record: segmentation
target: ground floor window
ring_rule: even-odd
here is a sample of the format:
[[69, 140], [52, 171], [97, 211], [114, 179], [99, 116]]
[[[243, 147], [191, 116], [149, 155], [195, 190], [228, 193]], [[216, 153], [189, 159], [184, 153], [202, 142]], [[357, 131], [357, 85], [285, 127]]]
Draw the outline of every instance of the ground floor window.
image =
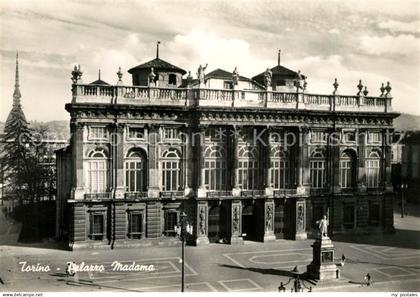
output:
[[90, 215], [90, 238], [93, 240], [102, 240], [104, 239], [105, 231], [105, 213], [95, 212]]
[[129, 220], [128, 237], [134, 239], [139, 239], [143, 238], [144, 234], [144, 216], [143, 211], [130, 211], [128, 216]]
[[380, 222], [380, 208], [379, 204], [369, 202], [369, 219], [368, 221], [370, 226], [378, 226]]
[[355, 225], [355, 209], [354, 205], [346, 205], [346, 203], [343, 207], [343, 224], [344, 228], [349, 229], [353, 229]]
[[167, 210], [165, 211], [164, 224], [164, 234], [167, 236], [176, 236], [176, 232], [175, 228], [178, 224], [178, 211], [174, 210]]

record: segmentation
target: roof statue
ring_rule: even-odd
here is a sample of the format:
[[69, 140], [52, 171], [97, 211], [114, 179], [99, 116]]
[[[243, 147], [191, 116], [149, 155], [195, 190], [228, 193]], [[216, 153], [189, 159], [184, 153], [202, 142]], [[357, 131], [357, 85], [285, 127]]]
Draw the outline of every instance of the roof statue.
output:
[[201, 64], [200, 64], [197, 70], [197, 76], [200, 84], [204, 84], [205, 82], [205, 71], [208, 65], [206, 62], [206, 64], [203, 68]]

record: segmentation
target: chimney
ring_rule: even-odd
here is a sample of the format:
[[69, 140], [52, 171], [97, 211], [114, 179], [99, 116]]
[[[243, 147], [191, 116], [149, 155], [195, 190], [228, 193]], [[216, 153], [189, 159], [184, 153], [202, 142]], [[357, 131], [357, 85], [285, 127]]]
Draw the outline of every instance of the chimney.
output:
[[159, 47], [160, 41], [158, 41], [157, 44], [156, 54], [156, 58], [159, 59]]
[[278, 53], [278, 66], [280, 66], [280, 63], [281, 59], [280, 61], [281, 55], [281, 50], [279, 50]]

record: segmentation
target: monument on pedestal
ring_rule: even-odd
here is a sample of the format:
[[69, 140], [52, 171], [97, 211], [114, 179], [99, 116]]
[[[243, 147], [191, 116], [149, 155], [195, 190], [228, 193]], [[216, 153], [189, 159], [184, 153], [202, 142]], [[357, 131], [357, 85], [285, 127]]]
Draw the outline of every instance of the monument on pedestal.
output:
[[339, 270], [334, 262], [334, 247], [331, 240], [328, 236], [327, 230], [328, 226], [328, 220], [324, 214], [323, 219], [319, 221], [319, 225], [320, 233], [318, 238], [317, 238], [312, 246], [313, 248], [313, 259], [311, 263], [307, 266], [307, 273], [311, 275], [313, 278], [321, 280], [329, 280], [339, 278]]

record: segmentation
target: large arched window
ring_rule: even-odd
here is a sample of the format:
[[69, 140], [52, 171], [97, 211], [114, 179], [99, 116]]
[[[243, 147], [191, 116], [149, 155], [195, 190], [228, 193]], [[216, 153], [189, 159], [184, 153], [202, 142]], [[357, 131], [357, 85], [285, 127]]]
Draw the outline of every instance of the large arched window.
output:
[[271, 156], [271, 186], [276, 190], [288, 188], [289, 184], [289, 176], [290, 178], [289, 169], [289, 163], [288, 154], [278, 147], [272, 149]]
[[146, 160], [142, 151], [138, 150], [131, 150], [127, 155], [124, 163], [125, 173], [125, 187], [127, 192], [141, 192], [146, 191], [147, 171]]
[[349, 151], [344, 151], [341, 156], [340, 161], [340, 183], [342, 188], [350, 188], [354, 187], [356, 181], [355, 170], [355, 159], [354, 154], [353, 154]]
[[225, 149], [220, 146], [210, 146], [206, 148], [204, 156], [204, 183], [207, 189], [211, 191], [215, 191], [226, 190], [226, 170]]
[[239, 187], [243, 190], [258, 190], [258, 152], [256, 147], [243, 146], [239, 149], [238, 154], [238, 175]]
[[380, 181], [380, 156], [378, 152], [374, 151], [369, 154], [369, 155], [366, 161], [366, 167], [367, 187], [370, 188], [375, 188], [379, 187]]
[[108, 169], [107, 155], [104, 149], [96, 149], [91, 151], [88, 155], [87, 170], [87, 188], [89, 193], [104, 193], [107, 191]]
[[177, 191], [180, 189], [181, 183], [180, 179], [181, 175], [181, 162], [180, 153], [175, 149], [171, 148], [163, 152], [161, 161], [162, 177], [162, 191]]
[[324, 153], [319, 150], [314, 152], [311, 156], [310, 163], [310, 173], [311, 187], [316, 189], [320, 189], [325, 187], [326, 183], [326, 159]]

